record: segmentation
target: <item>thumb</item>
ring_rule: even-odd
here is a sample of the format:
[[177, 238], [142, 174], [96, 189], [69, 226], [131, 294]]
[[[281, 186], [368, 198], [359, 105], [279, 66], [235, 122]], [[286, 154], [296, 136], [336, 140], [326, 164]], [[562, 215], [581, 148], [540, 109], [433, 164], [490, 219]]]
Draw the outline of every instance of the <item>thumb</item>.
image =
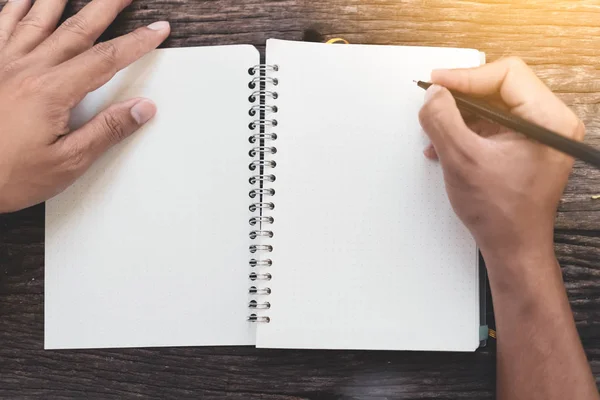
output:
[[85, 170], [101, 155], [111, 147], [120, 142], [131, 135], [152, 118], [156, 113], [156, 106], [151, 100], [137, 98], [113, 105], [97, 115], [85, 125], [62, 138], [61, 146], [64, 154], [75, 159], [70, 164], [78, 169]]
[[480, 143], [481, 137], [467, 127], [452, 95], [447, 89], [438, 85], [432, 85], [427, 91], [425, 97], [425, 102], [419, 113], [419, 119], [423, 129], [431, 141], [437, 154], [442, 162], [446, 159], [453, 159], [460, 160], [466, 158], [473, 158], [478, 150], [477, 148]]

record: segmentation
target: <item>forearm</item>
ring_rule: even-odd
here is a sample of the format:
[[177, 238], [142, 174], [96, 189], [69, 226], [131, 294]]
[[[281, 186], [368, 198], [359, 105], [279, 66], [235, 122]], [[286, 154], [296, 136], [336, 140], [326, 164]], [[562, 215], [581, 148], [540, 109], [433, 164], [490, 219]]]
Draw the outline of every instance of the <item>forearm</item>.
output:
[[576, 329], [564, 287], [560, 270], [551, 245], [546, 248], [526, 254], [517, 254], [496, 260], [489, 260], [490, 282], [494, 303], [498, 336], [497, 349], [497, 393], [499, 399], [598, 399], [598, 393]]

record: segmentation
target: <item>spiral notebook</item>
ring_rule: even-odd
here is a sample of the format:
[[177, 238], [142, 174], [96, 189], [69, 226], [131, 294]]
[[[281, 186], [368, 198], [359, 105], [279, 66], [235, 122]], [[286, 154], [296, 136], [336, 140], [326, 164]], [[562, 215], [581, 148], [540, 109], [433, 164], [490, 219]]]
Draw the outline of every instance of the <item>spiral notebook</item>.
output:
[[480, 311], [478, 257], [474, 240], [455, 215], [446, 197], [441, 167], [421, 154], [427, 141], [417, 120], [424, 94], [412, 80], [428, 80], [432, 68], [472, 67], [481, 64], [481, 52], [469, 49], [323, 44], [268, 40], [264, 65], [255, 47], [244, 45], [157, 50], [117, 75], [110, 83], [87, 97], [76, 110], [72, 123], [75, 128], [115, 101], [143, 95], [156, 101], [159, 114], [147, 126], [103, 156], [78, 182], [46, 204], [45, 282], [45, 345], [46, 349], [228, 345], [287, 348], [472, 351], [479, 346]]

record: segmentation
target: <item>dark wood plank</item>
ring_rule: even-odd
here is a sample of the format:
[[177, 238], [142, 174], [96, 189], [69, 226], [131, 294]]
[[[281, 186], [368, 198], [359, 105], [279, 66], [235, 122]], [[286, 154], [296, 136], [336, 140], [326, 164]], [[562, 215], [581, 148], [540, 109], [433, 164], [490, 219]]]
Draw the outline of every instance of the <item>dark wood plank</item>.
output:
[[[43, 352], [43, 205], [15, 214], [0, 216], [0, 398], [132, 398], [213, 398], [314, 399], [337, 398], [375, 399], [392, 398], [492, 398], [494, 390], [494, 344], [473, 354], [374, 352], [271, 351], [248, 348], [191, 348]], [[102, 38], [108, 39], [159, 19], [171, 20], [174, 32], [164, 47], [249, 43], [264, 51], [264, 41], [271, 37], [301, 40], [306, 29], [315, 29], [327, 38], [341, 36], [355, 43], [429, 45], [471, 47], [486, 51], [489, 61], [505, 55], [521, 55], [539, 75], [586, 122], [589, 143], [600, 147], [600, 9], [600, 0], [519, 2], [506, 0], [468, 1], [439, 0], [434, 2], [413, 0], [324, 0], [317, 2], [305, 0], [211, 0], [136, 0]], [[596, 379], [600, 378], [600, 289], [598, 284], [600, 251], [600, 201], [590, 197], [600, 192], [600, 173], [577, 161], [557, 217], [556, 247], [577, 324]], [[87, 1], [71, 1], [66, 16], [78, 11]]]

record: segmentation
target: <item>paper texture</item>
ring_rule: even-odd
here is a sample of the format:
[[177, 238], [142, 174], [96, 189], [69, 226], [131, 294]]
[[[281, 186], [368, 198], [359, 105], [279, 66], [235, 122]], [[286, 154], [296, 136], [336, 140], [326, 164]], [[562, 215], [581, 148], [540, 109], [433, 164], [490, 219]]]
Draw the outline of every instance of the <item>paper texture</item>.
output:
[[480, 65], [480, 53], [474, 50], [440, 49], [412, 47], [334, 45], [269, 40], [267, 46], [267, 64], [278, 64], [279, 85], [270, 88], [278, 92], [276, 169], [274, 223], [272, 266], [270, 323], [259, 325], [257, 341], [259, 347], [473, 351], [478, 345], [479, 312], [477, 250], [473, 239], [454, 214], [445, 192], [442, 171], [438, 163], [426, 160], [421, 152], [428, 142], [417, 121], [424, 93], [412, 80], [429, 80], [430, 70], [439, 67], [467, 67]]
[[106, 86], [88, 96], [76, 112], [74, 124], [78, 125], [113, 102], [139, 96], [151, 98], [159, 106], [156, 118], [143, 129], [108, 153], [92, 167], [86, 175], [65, 192], [48, 202], [46, 207], [45, 348], [76, 348], [255, 344], [253, 325], [246, 322], [248, 294], [248, 136], [249, 110], [248, 68], [259, 62], [258, 52], [252, 46], [226, 46], [221, 47], [157, 50], [121, 73]]

